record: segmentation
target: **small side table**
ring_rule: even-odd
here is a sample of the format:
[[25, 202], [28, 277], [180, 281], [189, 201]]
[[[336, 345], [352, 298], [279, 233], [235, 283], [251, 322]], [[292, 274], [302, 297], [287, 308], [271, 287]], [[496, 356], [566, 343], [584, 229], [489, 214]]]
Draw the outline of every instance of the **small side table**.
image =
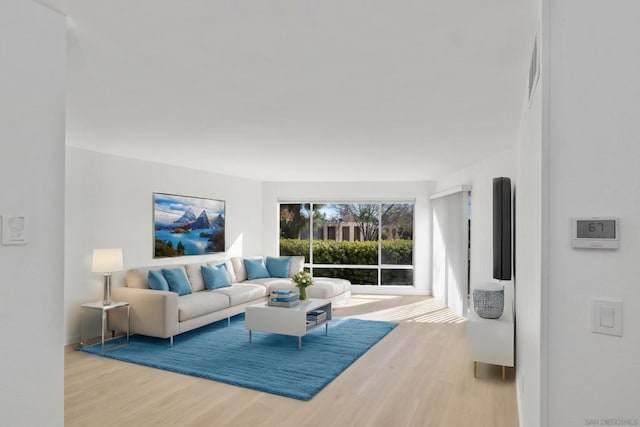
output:
[[502, 366], [502, 379], [505, 380], [506, 374], [506, 367], [514, 367], [515, 339], [515, 315], [512, 285], [505, 286], [503, 315], [497, 319], [489, 319], [481, 318], [475, 311], [472, 301], [469, 300], [467, 312], [467, 331], [473, 363], [474, 377], [477, 376], [477, 362]]
[[113, 301], [109, 304], [105, 305], [101, 302], [86, 303], [81, 305], [80, 324], [80, 346], [84, 346], [83, 337], [83, 327], [84, 309], [94, 309], [101, 310], [102, 327], [101, 330], [101, 346], [102, 352], [104, 352], [105, 336], [105, 327], [107, 323], [107, 312], [110, 310], [126, 308], [127, 314], [127, 332], [126, 330], [127, 343], [129, 343], [130, 331], [130, 306], [128, 302], [119, 302]]

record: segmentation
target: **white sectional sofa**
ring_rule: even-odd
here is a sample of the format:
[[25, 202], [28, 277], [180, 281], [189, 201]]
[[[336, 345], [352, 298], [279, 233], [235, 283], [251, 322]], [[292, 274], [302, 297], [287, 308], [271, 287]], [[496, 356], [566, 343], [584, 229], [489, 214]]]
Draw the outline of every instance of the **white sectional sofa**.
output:
[[[207, 290], [201, 270], [202, 265], [219, 265], [224, 261], [213, 261], [209, 263], [199, 263], [143, 267], [131, 269], [126, 272], [124, 287], [113, 287], [112, 292], [113, 300], [129, 302], [131, 333], [170, 339], [171, 346], [175, 335], [242, 313], [247, 305], [266, 300], [272, 289], [296, 289], [290, 278], [303, 269], [304, 258], [293, 256], [291, 260], [287, 278], [277, 277], [266, 277], [249, 280], [243, 258], [233, 258], [224, 262], [230, 286], [211, 290]], [[188, 280], [191, 293], [179, 296], [176, 292], [151, 289], [148, 282], [149, 270], [178, 269], [183, 270]], [[350, 282], [345, 279], [314, 277], [314, 285], [307, 289], [307, 297], [329, 299], [336, 303], [346, 300], [350, 295]], [[109, 324], [111, 329], [123, 331], [126, 327], [126, 318], [116, 311], [109, 312]], [[262, 257], [253, 257], [249, 259], [257, 259]]]

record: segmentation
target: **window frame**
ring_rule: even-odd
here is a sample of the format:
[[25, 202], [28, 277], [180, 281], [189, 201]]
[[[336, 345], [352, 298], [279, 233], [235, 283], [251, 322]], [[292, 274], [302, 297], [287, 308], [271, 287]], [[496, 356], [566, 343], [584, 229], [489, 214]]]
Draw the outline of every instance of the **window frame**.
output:
[[[345, 201], [341, 200], [278, 200], [277, 206], [278, 212], [278, 218], [280, 218], [282, 205], [306, 205], [309, 209], [308, 227], [309, 231], [308, 241], [309, 245], [309, 262], [304, 262], [304, 267], [308, 269], [313, 276], [313, 268], [322, 269], [332, 268], [351, 269], [364, 269], [377, 270], [377, 284], [373, 285], [369, 284], [352, 284], [355, 286], [372, 286], [380, 288], [398, 288], [405, 289], [411, 287], [415, 288], [415, 230], [416, 220], [415, 213], [416, 199], [399, 199], [397, 200]], [[327, 241], [324, 239], [314, 239], [314, 204], [332, 205], [347, 204], [377, 204], [378, 239], [377, 264], [362, 265], [358, 264], [326, 264], [314, 263], [314, 240]], [[382, 206], [389, 204], [408, 204], [412, 205], [412, 237], [411, 264], [382, 264], [382, 243], [384, 239], [382, 237]], [[381, 283], [383, 270], [411, 270], [412, 279], [410, 285], [385, 285]], [[277, 230], [278, 236], [278, 252], [280, 256], [280, 247], [281, 231], [279, 225]], [[336, 226], [336, 241], [340, 234]], [[354, 241], [357, 233], [354, 227], [353, 235]], [[362, 238], [361, 230], [358, 228], [360, 232], [358, 238]]]

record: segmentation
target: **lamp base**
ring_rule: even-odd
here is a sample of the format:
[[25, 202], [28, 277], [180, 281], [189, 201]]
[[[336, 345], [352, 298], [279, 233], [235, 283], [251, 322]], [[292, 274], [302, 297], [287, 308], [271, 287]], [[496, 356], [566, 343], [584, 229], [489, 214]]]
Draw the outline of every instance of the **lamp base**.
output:
[[110, 292], [110, 282], [111, 274], [108, 273], [104, 275], [104, 285], [103, 300], [102, 302], [104, 306], [109, 305], [113, 304], [112, 303]]

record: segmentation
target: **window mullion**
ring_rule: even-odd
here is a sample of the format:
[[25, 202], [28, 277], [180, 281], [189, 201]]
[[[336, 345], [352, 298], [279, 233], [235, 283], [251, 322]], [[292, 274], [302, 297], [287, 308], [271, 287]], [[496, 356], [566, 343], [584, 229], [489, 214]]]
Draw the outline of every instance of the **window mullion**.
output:
[[309, 246], [310, 244], [309, 251], [309, 255], [310, 273], [313, 277], [313, 270], [314, 266], [313, 257], [313, 237], [314, 239], [313, 233], [314, 209], [314, 205], [311, 201], [309, 204], [310, 208], [309, 215]]
[[381, 286], [382, 277], [381, 276], [382, 254], [382, 204], [378, 202], [378, 207], [377, 211], [378, 215], [378, 279], [377, 286]]

